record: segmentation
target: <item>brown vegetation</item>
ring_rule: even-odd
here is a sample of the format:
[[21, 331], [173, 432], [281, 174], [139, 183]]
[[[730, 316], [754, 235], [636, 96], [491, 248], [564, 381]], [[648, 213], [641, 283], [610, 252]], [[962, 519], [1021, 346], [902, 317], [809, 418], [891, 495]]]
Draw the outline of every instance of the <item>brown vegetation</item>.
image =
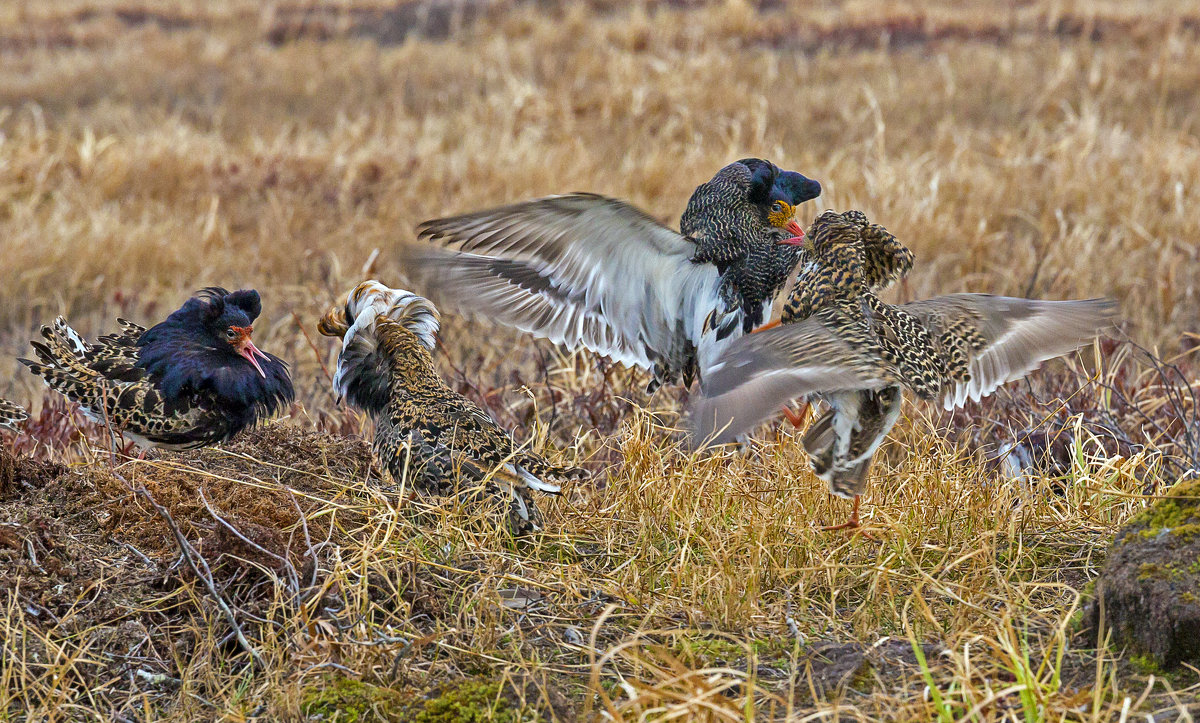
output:
[[[110, 329], [114, 315], [150, 322], [202, 285], [256, 286], [265, 299], [255, 341], [293, 363], [300, 401], [287, 420], [217, 450], [110, 461], [106, 433], [49, 403], [0, 462], [0, 717], [163, 719], [290, 720], [359, 708], [404, 719], [474, 710], [480, 720], [678, 717], [683, 719], [1108, 720], [1158, 711], [1173, 719], [1200, 704], [1195, 670], [1151, 676], [1119, 648], [1072, 639], [1071, 619], [1114, 531], [1196, 460], [1193, 335], [1200, 327], [1200, 75], [1200, 4], [1031, 0], [1002, 7], [850, 0], [814, 6], [776, 2], [308, 2], [71, 0], [0, 7], [0, 351], [8, 370], [0, 394], [37, 405], [42, 393], [15, 361], [38, 325], [63, 312], [85, 334]], [[743, 455], [688, 456], [672, 445], [681, 392], [644, 396], [645, 375], [472, 321], [447, 316], [439, 362], [447, 378], [533, 445], [598, 473], [544, 508], [548, 532], [518, 541], [461, 506], [382, 486], [368, 461], [363, 418], [334, 406], [325, 372], [332, 349], [311, 330], [320, 311], [366, 275], [403, 283], [390, 252], [425, 218], [551, 193], [584, 189], [627, 198], [673, 224], [693, 187], [727, 161], [759, 154], [821, 180], [827, 193], [801, 212], [860, 207], [918, 252], [912, 295], [969, 290], [1048, 297], [1117, 296], [1128, 336], [1178, 362], [1179, 374], [1107, 345], [1095, 384], [1084, 361], [1005, 390], [998, 399], [949, 417], [912, 407], [885, 451], [864, 508], [878, 544], [815, 530], [846, 511], [810, 474], [790, 428], [766, 434]], [[1014, 482], [993, 454], [1007, 440], [1051, 450], [1055, 466]]]

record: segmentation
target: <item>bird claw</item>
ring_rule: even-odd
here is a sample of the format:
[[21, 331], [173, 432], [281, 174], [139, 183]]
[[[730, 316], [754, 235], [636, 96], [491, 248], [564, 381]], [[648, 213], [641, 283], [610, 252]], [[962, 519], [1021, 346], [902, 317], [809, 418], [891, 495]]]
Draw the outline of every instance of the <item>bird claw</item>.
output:
[[793, 412], [790, 407], [786, 406], [783, 409], [783, 413], [787, 420], [796, 428], [800, 428], [804, 426], [807, 416], [809, 405], [806, 401], [799, 412]]
[[870, 541], [878, 541], [878, 539], [860, 527], [859, 515], [860, 497], [856, 496], [854, 499], [854, 506], [850, 517], [846, 522], [836, 525], [824, 526], [819, 529], [823, 531], [852, 530], [851, 537], [855, 535], [860, 535]]
[[857, 519], [853, 518], [851, 520], [837, 525], [823, 526], [818, 529], [826, 532], [844, 530], [851, 530], [851, 536], [860, 535], [869, 541], [876, 542], [879, 540], [860, 525], [860, 523]]

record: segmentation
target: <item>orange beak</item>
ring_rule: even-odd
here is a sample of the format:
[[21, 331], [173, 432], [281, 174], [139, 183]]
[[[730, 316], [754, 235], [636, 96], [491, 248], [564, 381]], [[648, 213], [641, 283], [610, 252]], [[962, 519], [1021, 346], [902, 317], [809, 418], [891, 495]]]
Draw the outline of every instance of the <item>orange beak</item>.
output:
[[785, 227], [788, 232], [792, 234], [791, 238], [781, 240], [778, 244], [789, 245], [801, 245], [804, 243], [805, 233], [802, 227], [793, 219]]
[[262, 377], [266, 378], [266, 374], [256, 358], [256, 355], [266, 360], [266, 355], [258, 349], [251, 340], [252, 327], [229, 327], [238, 334], [238, 337], [232, 342], [238, 354], [244, 358], [252, 364]]

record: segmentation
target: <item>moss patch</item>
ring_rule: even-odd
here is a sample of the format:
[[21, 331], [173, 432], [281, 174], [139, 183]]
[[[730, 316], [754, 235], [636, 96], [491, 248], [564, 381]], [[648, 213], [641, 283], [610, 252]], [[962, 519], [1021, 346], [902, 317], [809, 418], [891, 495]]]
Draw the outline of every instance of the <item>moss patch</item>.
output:
[[520, 723], [546, 720], [538, 710], [521, 702], [509, 686], [497, 681], [481, 680], [463, 680], [439, 687], [425, 694], [409, 690], [398, 690], [345, 677], [330, 677], [306, 689], [302, 697], [301, 709], [308, 719], [341, 723], [364, 723], [378, 721], [401, 721], [418, 723]]
[[1136, 530], [1136, 535], [1130, 534], [1123, 537], [1121, 542], [1128, 542], [1137, 539], [1153, 539], [1161, 535], [1173, 535], [1187, 539], [1200, 534], [1200, 478], [1180, 483], [1171, 488], [1163, 499], [1152, 505], [1137, 515], [1130, 522], [1127, 529]]
[[405, 695], [389, 688], [369, 684], [355, 679], [340, 677], [326, 679], [320, 684], [307, 688], [302, 697], [301, 710], [311, 719], [341, 723], [364, 723], [368, 721], [405, 721], [409, 707]]
[[425, 701], [422, 708], [412, 719], [417, 723], [514, 723], [541, 720], [534, 711], [526, 711], [522, 705], [510, 698], [499, 682], [464, 681], [457, 685], [443, 690], [438, 696]]

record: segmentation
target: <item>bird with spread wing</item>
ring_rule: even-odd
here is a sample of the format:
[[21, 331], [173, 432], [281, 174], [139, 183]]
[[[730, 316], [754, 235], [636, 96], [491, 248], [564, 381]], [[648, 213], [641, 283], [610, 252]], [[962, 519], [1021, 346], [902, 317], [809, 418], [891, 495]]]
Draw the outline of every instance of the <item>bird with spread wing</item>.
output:
[[794, 220], [795, 206], [820, 195], [820, 183], [760, 159], [744, 159], [727, 166], [693, 192], [677, 233], [624, 201], [588, 193], [555, 196], [422, 223], [418, 235], [449, 247], [411, 244], [401, 248], [401, 260], [410, 279], [439, 302], [574, 348], [588, 348], [625, 364], [653, 370], [649, 391], [679, 381], [688, 386], [731, 340], [761, 324], [803, 252], [777, 242], [804, 233]]
[[923, 400], [940, 400], [947, 410], [988, 395], [1004, 383], [1021, 378], [1044, 361], [1071, 352], [1093, 339], [1114, 321], [1115, 304], [1107, 299], [1044, 301], [965, 293], [894, 305], [883, 303], [875, 292], [906, 274], [913, 258], [892, 236], [857, 212], [840, 214], [829, 211], [817, 218], [803, 243], [810, 250], [778, 326], [742, 337], [730, 345], [709, 369], [701, 398], [693, 403], [688, 419], [693, 442], [715, 444], [730, 442], [772, 416], [782, 400], [817, 397], [829, 406], [801, 438], [815, 473], [829, 483], [833, 494], [856, 501], [850, 521], [830, 529], [858, 526], [858, 500], [865, 489], [873, 455], [898, 419], [903, 389]]
[[[338, 396], [375, 419], [373, 450], [378, 460], [397, 481], [409, 471], [422, 489], [438, 494], [461, 492], [469, 498], [478, 491], [507, 499], [509, 523], [516, 534], [540, 526], [540, 519], [530, 491], [559, 494], [561, 481], [587, 477], [584, 469], [554, 465], [533, 451], [520, 446], [479, 407], [447, 386], [438, 374], [432, 355], [440, 325], [438, 311], [429, 300], [403, 290], [391, 289], [376, 281], [364, 281], [348, 294], [345, 302], [330, 309], [318, 324], [319, 333], [343, 340], [333, 384]], [[460, 489], [459, 479], [472, 483], [477, 490]]]
[[286, 363], [258, 349], [251, 340], [252, 323], [261, 313], [261, 300], [257, 290], [230, 291], [215, 287], [200, 290], [179, 309], [151, 329], [120, 319], [121, 330], [88, 343], [61, 317], [41, 329], [42, 340], [31, 342], [38, 358], [20, 360], [50, 388], [79, 404], [87, 417], [133, 440], [142, 448], [188, 449], [219, 443], [279, 411], [294, 399], [294, 391]]

